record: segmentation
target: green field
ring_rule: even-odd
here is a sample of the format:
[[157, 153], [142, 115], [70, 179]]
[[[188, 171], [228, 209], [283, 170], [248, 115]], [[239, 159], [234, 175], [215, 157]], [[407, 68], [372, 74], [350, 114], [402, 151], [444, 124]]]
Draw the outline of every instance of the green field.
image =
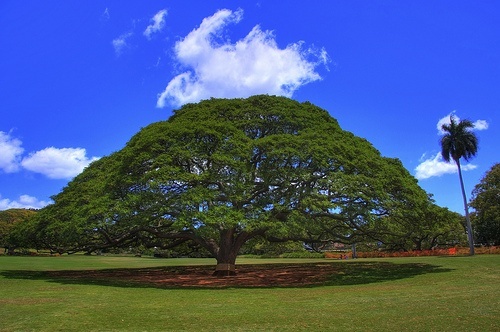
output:
[[[338, 264], [338, 272], [322, 285], [305, 287], [231, 288], [215, 289], [193, 288], [164, 288], [147, 285], [123, 283], [106, 283], [93, 279], [73, 280], [46, 277], [47, 271], [62, 270], [118, 269], [144, 268], [171, 265], [213, 265], [215, 260], [201, 259], [163, 259], [75, 255], [56, 257], [14, 257], [0, 256], [0, 331], [405, 331], [500, 331], [500, 255], [479, 255], [472, 257], [431, 257], [366, 259], [342, 261], [319, 260], [323, 263]], [[241, 258], [237, 264], [309, 262], [314, 261], [281, 259], [268, 260]]]

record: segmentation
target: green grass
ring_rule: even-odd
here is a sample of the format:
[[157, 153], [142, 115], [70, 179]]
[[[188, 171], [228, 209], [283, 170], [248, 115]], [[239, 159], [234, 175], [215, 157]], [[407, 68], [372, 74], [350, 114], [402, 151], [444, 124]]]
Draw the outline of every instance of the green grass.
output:
[[0, 256], [0, 331], [302, 331], [500, 331], [500, 255], [480, 255], [472, 257], [432, 257], [365, 259], [353, 261], [282, 259], [240, 259], [237, 264], [255, 264], [305, 262], [320, 262], [338, 265], [338, 271], [323, 286], [295, 287], [202, 289], [160, 288], [152, 286], [87, 279], [74, 281], [51, 277], [47, 271], [106, 269], [131, 269], [183, 265], [213, 265], [215, 260], [199, 259], [162, 259], [76, 255], [56, 257], [14, 257]]

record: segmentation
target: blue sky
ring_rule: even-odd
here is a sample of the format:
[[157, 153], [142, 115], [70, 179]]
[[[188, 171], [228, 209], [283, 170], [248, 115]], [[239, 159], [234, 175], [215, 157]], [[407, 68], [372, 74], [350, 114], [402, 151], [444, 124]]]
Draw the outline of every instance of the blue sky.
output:
[[309, 101], [325, 109], [338, 120], [342, 128], [367, 139], [385, 156], [399, 158], [426, 191], [432, 194], [438, 204], [463, 213], [456, 166], [442, 162], [439, 153], [439, 125], [452, 115], [474, 121], [480, 146], [477, 157], [465, 165], [464, 177], [468, 195], [492, 165], [499, 161], [500, 113], [500, 3], [496, 1], [276, 1], [59, 1], [3, 0], [0, 5], [0, 210], [18, 207], [41, 208], [91, 161], [121, 149], [134, 134], [150, 123], [166, 119], [182, 104], [212, 97], [243, 97], [261, 93], [285, 95], [300, 101]]

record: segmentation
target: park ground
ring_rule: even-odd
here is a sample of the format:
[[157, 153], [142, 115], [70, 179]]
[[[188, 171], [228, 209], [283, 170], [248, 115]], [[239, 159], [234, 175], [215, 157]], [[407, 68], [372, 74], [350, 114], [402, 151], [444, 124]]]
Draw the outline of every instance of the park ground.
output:
[[0, 256], [0, 331], [270, 331], [381, 331], [386, 330], [409, 331], [500, 331], [500, 255], [385, 258], [349, 260], [317, 259], [258, 259], [242, 258], [238, 260], [238, 276], [228, 278], [211, 278], [215, 261], [206, 259], [161, 259], [130, 257], [64, 255], [59, 257], [14, 257]]

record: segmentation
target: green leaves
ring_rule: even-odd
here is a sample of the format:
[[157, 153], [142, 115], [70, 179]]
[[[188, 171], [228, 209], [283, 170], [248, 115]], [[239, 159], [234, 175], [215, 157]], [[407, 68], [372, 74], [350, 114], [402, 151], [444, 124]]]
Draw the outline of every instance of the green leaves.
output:
[[427, 198], [416, 182], [397, 160], [383, 158], [369, 142], [341, 129], [336, 121], [325, 111], [309, 103], [300, 103], [283, 97], [256, 96], [246, 99], [214, 99], [184, 106], [168, 120], [151, 124], [132, 137], [125, 148], [92, 164], [55, 198], [55, 204], [42, 213], [46, 225], [71, 224], [78, 239], [74, 246], [82, 246], [82, 241], [87, 241], [87, 247], [118, 246], [154, 239], [190, 239], [217, 255], [222, 246], [232, 246], [223, 250], [227, 256], [234, 256], [244, 242], [256, 236], [264, 236], [276, 240], [299, 239], [345, 239], [360, 235], [382, 215], [395, 214], [404, 215], [405, 206], [417, 206], [412, 202]]
[[468, 120], [463, 120], [456, 122], [453, 114], [450, 118], [450, 124], [443, 124], [442, 129], [445, 133], [441, 140], [442, 155], [444, 160], [448, 162], [452, 159], [458, 163], [459, 159], [463, 158], [467, 161], [476, 155], [478, 147], [478, 140], [475, 134], [471, 131], [474, 127], [474, 124]]
[[496, 163], [490, 169], [475, 187], [472, 193], [472, 198], [470, 204], [475, 210], [473, 214], [474, 230], [478, 243], [500, 245], [500, 163]]

